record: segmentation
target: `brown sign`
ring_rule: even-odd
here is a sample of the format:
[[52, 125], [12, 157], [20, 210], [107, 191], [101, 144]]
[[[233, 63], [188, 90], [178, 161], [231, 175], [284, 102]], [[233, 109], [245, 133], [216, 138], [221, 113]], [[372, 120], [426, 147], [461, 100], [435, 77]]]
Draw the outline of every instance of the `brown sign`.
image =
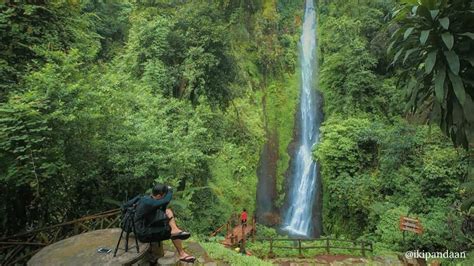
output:
[[404, 231], [408, 231], [413, 232], [417, 234], [422, 234], [423, 232], [423, 228], [420, 221], [417, 219], [412, 218], [403, 216], [401, 216], [400, 219], [400, 225], [399, 223], [400, 230]]

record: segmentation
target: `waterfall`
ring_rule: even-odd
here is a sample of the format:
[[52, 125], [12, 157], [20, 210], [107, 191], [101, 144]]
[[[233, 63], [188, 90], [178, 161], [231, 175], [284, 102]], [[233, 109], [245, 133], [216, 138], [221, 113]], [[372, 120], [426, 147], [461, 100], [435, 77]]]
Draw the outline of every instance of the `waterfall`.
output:
[[312, 157], [312, 148], [319, 140], [319, 128], [322, 120], [321, 105], [321, 95], [314, 89], [315, 81], [314, 73], [317, 67], [316, 48], [316, 15], [313, 3], [313, 0], [307, 0], [306, 2], [302, 34], [300, 40], [300, 54], [301, 86], [299, 108], [299, 120], [300, 130], [297, 148], [292, 161], [292, 175], [290, 181], [290, 186], [287, 197], [288, 201], [286, 212], [282, 225], [282, 229], [293, 235], [308, 236], [312, 235], [313, 208], [318, 186], [318, 168], [317, 164]]

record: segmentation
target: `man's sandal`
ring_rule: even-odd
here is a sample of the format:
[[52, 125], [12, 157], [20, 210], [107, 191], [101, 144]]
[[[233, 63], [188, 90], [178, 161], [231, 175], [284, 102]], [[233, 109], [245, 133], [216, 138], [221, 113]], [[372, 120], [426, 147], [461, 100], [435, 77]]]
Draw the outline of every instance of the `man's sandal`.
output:
[[172, 234], [170, 238], [172, 239], [170, 240], [177, 240], [175, 239], [185, 240], [187, 239], [192, 235], [188, 232], [182, 231], [176, 234]]
[[193, 256], [189, 255], [185, 257], [180, 259], [180, 261], [188, 263], [195, 263], [193, 262], [197, 259]]

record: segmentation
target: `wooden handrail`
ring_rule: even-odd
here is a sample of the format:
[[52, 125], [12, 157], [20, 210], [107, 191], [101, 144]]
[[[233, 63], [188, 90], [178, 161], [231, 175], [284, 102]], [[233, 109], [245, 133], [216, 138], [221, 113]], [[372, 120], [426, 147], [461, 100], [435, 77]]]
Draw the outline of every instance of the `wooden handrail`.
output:
[[256, 241], [267, 241], [271, 240], [276, 241], [309, 241], [307, 242], [314, 241], [320, 241], [327, 240], [334, 241], [347, 242], [352, 243], [357, 242], [361, 243], [362, 242], [368, 242], [361, 240], [350, 240], [344, 239], [330, 238], [323, 237], [319, 238], [256, 238]]
[[[374, 252], [373, 251], [372, 243], [364, 241], [349, 240], [332, 238], [290, 238], [286, 239], [282, 238], [258, 238], [257, 241], [269, 241], [270, 245], [268, 255], [268, 257], [273, 258], [275, 257], [275, 253], [273, 251], [274, 248], [287, 249], [297, 249], [299, 257], [304, 257], [302, 251], [310, 249], [326, 249], [326, 253], [330, 254], [330, 249], [339, 249], [356, 250], [360, 250], [364, 258], [366, 255], [366, 251]], [[360, 247], [356, 247], [354, 246], [348, 247], [333, 245], [331, 245], [330, 241], [336, 241], [341, 242], [352, 243], [353, 245], [360, 244]], [[325, 245], [313, 246], [302, 246], [302, 241], [313, 242], [322, 241]], [[277, 241], [282, 242], [297, 242], [297, 246], [278, 246], [273, 243]]]
[[[25, 264], [27, 259], [29, 258], [43, 247], [69, 236], [88, 231], [107, 228], [116, 224], [119, 218], [120, 209], [114, 209], [87, 216], [74, 220], [29, 231], [24, 232], [13, 235], [0, 238], [0, 250], [5, 254], [0, 261], [0, 265], [21, 264]], [[75, 226], [73, 231], [69, 230], [63, 231], [65, 226], [71, 226]], [[107, 224], [104, 223], [105, 220]]]
[[45, 246], [48, 244], [36, 242], [26, 242], [12, 241], [8, 241], [6, 242], [0, 242], [0, 245], [32, 245], [41, 246]]
[[[216, 235], [226, 227], [227, 231], [229, 230], [229, 227], [233, 228], [238, 225], [240, 225], [240, 223], [239, 214], [235, 213], [232, 213], [230, 217], [225, 224], [222, 225], [209, 235], [211, 237], [215, 236]], [[256, 221], [255, 216], [252, 216], [252, 224], [251, 222], [252, 228], [254, 228], [256, 227]]]
[[78, 219], [58, 224], [37, 229], [20, 233], [13, 235], [0, 238], [0, 241], [5, 241], [3, 240], [15, 238], [27, 235], [32, 234], [43, 231], [48, 230], [66, 225], [74, 224], [80, 222], [94, 219], [98, 218], [102, 218], [115, 215], [119, 213], [120, 209], [113, 209], [115, 210], [111, 210], [104, 212], [88, 216], [82, 217]]
[[214, 237], [218, 233], [228, 224], [226, 223], [224, 224], [217, 229], [209, 235], [211, 236], [209, 237]]

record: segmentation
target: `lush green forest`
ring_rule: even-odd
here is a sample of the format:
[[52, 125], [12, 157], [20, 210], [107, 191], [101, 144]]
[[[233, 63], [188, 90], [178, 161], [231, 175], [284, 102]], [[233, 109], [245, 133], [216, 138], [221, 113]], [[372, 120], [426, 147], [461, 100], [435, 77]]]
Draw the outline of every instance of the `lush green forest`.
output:
[[[434, 121], [431, 126], [424, 124], [431, 109], [427, 107], [435, 102], [433, 88], [425, 88], [428, 97], [401, 85], [408, 65], [418, 68], [420, 63], [426, 64], [422, 55], [415, 56], [412, 51], [396, 52], [403, 60], [402, 64], [393, 64], [398, 59], [386, 51], [398, 34], [405, 35], [400, 42], [408, 42], [410, 30], [404, 28], [406, 21], [391, 17], [396, 4], [389, 1], [354, 1], [350, 2], [328, 1], [319, 8], [320, 62], [320, 85], [325, 97], [325, 110], [326, 120], [322, 128], [323, 138], [315, 153], [321, 164], [324, 190], [324, 225], [326, 232], [373, 240], [383, 249], [397, 249], [421, 247], [427, 250], [446, 249], [468, 250], [472, 248], [472, 235], [462, 226], [469, 217], [467, 208], [460, 207], [472, 194], [472, 187], [462, 187], [468, 180], [468, 154], [464, 148], [455, 147]], [[461, 34], [472, 31], [472, 15], [461, 13], [473, 5], [467, 1], [452, 1], [451, 10], [440, 10], [452, 21], [465, 19], [463, 29], [453, 29], [458, 35], [455, 42], [467, 42], [471, 55], [474, 49], [472, 38]], [[419, 217], [425, 225], [425, 231], [421, 236], [407, 235], [404, 242], [397, 226], [400, 215]], [[460, 62], [467, 76], [462, 76], [467, 98], [472, 97], [473, 90], [470, 80], [473, 69], [469, 62]], [[423, 25], [428, 30], [432, 30], [429, 40], [435, 43], [440, 25], [433, 25], [433, 29]], [[419, 43], [420, 35], [412, 32], [418, 50], [433, 50]], [[414, 79], [431, 81], [432, 77], [427, 77], [410, 69], [409, 74], [419, 75]], [[450, 90], [447, 94], [447, 101], [458, 101]], [[415, 103], [406, 100], [413, 95], [417, 98]], [[462, 136], [453, 143], [463, 143]], [[465, 132], [472, 134], [472, 128]], [[417, 10], [427, 7], [420, 5]], [[417, 104], [417, 112], [413, 112]]]
[[[177, 189], [172, 205], [182, 226], [197, 235], [208, 235], [235, 213], [246, 207], [252, 214], [256, 207], [257, 172], [264, 144], [270, 139], [275, 142], [277, 197], [275, 206], [282, 207], [285, 191], [285, 179], [290, 160], [289, 146], [294, 136], [296, 111], [299, 93], [298, 48], [304, 5], [304, 0], [128, 1], [90, 1], [22, 3], [10, 2], [0, 4], [0, 228], [3, 236], [65, 221], [118, 207], [120, 203], [140, 193], [148, 193], [154, 182], [165, 182]], [[324, 97], [324, 122], [321, 128], [321, 143], [314, 148], [313, 155], [320, 165], [323, 189], [323, 226], [325, 235], [373, 241], [377, 253], [404, 251], [410, 249], [471, 251], [473, 247], [474, 157], [471, 152], [474, 138], [474, 3], [468, 0], [435, 1], [349, 0], [316, 1], [318, 20], [318, 86]], [[425, 229], [422, 235], [407, 234], [404, 240], [398, 226], [401, 214], [420, 218]], [[261, 227], [262, 235], [276, 235], [275, 230]]]
[[[292, 80], [297, 60], [298, 25], [303, 3], [291, 1], [217, 1], [213, 3], [162, 1], [146, 4], [136, 2], [104, 4], [99, 0], [73, 4], [2, 4], [1, 95], [1, 151], [0, 155], [2, 232], [8, 233], [55, 223], [113, 207], [138, 193], [145, 193], [155, 180], [165, 182], [179, 189], [174, 206], [185, 224], [197, 232], [208, 233], [223, 222], [234, 212], [244, 207], [253, 210], [255, 205], [256, 169], [267, 123], [279, 127], [280, 123], [291, 124], [298, 88], [286, 86]], [[266, 96], [267, 109], [262, 108], [262, 100]]]

